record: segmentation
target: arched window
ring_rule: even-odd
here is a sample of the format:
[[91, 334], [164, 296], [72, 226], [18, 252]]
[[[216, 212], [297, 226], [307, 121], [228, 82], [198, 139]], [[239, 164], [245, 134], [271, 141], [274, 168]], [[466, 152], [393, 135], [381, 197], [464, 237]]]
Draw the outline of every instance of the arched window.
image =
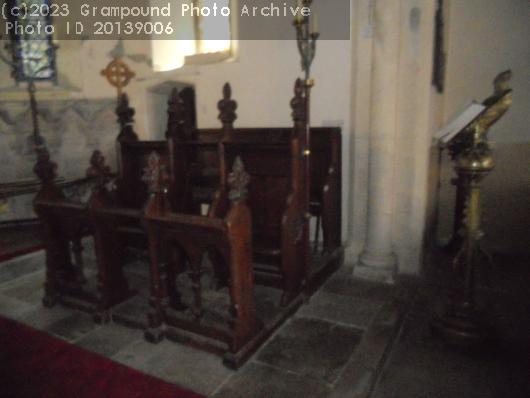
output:
[[[233, 42], [235, 38], [234, 19], [228, 10], [235, 10], [235, 0], [177, 0], [171, 4], [178, 14], [177, 21], [172, 22], [175, 27], [173, 36], [176, 40], [154, 40], [152, 44], [153, 54], [153, 63], [155, 71], [167, 71], [179, 68], [185, 65], [207, 64], [224, 61], [234, 57], [234, 51]], [[165, 0], [151, 0], [151, 5], [157, 5]]]
[[[221, 13], [223, 9], [230, 9], [230, 0], [199, 0], [192, 3], [200, 10], [204, 9], [209, 9], [210, 15], [206, 16], [194, 14], [194, 23], [197, 30], [196, 37], [197, 49], [197, 53], [201, 54], [208, 53], [225, 52], [231, 50], [231, 31], [230, 16], [224, 17]], [[217, 8], [217, 16], [212, 15], [212, 10], [215, 5]]]

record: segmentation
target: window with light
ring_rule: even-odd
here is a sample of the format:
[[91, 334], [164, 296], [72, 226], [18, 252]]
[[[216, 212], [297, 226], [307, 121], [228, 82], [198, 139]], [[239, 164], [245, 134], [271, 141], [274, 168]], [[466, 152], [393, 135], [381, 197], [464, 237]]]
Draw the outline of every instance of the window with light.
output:
[[[172, 24], [175, 28], [174, 33], [175, 40], [154, 40], [152, 44], [154, 69], [159, 72], [177, 69], [185, 65], [205, 64], [225, 61], [233, 57], [233, 21], [231, 15], [222, 16], [220, 10], [227, 6], [231, 10], [235, 9], [234, 0], [196, 0], [192, 1], [178, 0], [175, 5], [179, 11], [184, 3], [190, 6], [190, 12], [178, 16], [178, 23]], [[217, 15], [203, 15], [199, 10], [206, 9], [212, 10], [215, 5], [217, 9]], [[156, 0], [151, 0], [151, 4], [156, 4]]]
[[[57, 75], [55, 57], [55, 50], [51, 35], [46, 34], [45, 29], [37, 29], [38, 25], [44, 26], [52, 24], [50, 14], [45, 12], [49, 4], [49, 0], [8, 0], [7, 4], [10, 9], [24, 10], [24, 12], [10, 12], [9, 17], [15, 28], [10, 30], [10, 47], [14, 65], [13, 76], [17, 83], [27, 81], [31, 79], [37, 81], [51, 81], [57, 84]], [[33, 12], [37, 7], [44, 12]]]

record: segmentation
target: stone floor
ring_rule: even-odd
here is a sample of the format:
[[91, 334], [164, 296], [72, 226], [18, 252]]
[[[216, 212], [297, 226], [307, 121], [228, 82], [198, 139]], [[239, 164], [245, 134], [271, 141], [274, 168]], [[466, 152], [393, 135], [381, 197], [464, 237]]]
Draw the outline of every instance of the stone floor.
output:
[[497, 255], [493, 256], [493, 266], [488, 270], [489, 288], [481, 288], [478, 293], [490, 299], [489, 311], [495, 321], [496, 331], [499, 338], [496, 343], [483, 348], [463, 351], [447, 345], [443, 340], [431, 331], [429, 321], [438, 313], [440, 306], [443, 277], [454, 255], [439, 251], [431, 262], [432, 266], [426, 276], [427, 281], [420, 289], [404, 323], [400, 336], [395, 343], [372, 394], [373, 398], [417, 398], [421, 397], [466, 398], [525, 398], [530, 397], [530, 286], [530, 260], [529, 256]]
[[362, 397], [368, 395], [392, 341], [397, 334], [405, 310], [415, 290], [415, 283], [401, 283], [392, 287], [358, 281], [352, 278], [352, 268], [344, 267], [337, 271], [313, 297], [269, 339], [265, 345], [236, 373], [223, 366], [221, 358], [189, 347], [168, 341], [153, 345], [145, 341], [141, 330], [130, 329], [117, 324], [95, 325], [88, 314], [57, 306], [49, 310], [42, 307], [44, 271], [44, 256], [42, 251], [0, 263], [0, 314], [123, 364], [210, 397], [296, 398], [329, 397]]

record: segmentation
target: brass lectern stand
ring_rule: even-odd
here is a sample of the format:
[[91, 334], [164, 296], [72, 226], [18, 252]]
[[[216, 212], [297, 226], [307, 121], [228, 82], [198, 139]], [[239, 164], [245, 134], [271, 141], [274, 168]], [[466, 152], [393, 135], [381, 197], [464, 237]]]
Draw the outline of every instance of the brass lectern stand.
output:
[[494, 339], [494, 333], [486, 308], [478, 303], [476, 294], [477, 270], [490, 260], [481, 245], [483, 234], [481, 227], [481, 217], [482, 213], [480, 191], [481, 182], [494, 167], [487, 136], [489, 128], [500, 119], [512, 104], [512, 91], [509, 85], [512, 71], [506, 71], [497, 76], [494, 82], [495, 90], [494, 94], [482, 103], [487, 107], [449, 144], [450, 150], [456, 152], [456, 169], [461, 187], [466, 194], [461, 234], [462, 244], [453, 262], [452, 283], [447, 296], [447, 305], [443, 314], [432, 320], [431, 327], [449, 342], [455, 345], [467, 347], [481, 345]]

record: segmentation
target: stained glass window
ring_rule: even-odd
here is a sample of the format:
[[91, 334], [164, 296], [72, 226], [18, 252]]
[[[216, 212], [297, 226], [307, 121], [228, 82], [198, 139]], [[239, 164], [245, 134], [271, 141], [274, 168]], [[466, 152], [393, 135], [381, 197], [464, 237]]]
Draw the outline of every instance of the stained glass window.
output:
[[12, 11], [10, 17], [13, 27], [10, 31], [13, 60], [15, 64], [13, 72], [14, 77], [17, 82], [33, 79], [39, 81], [52, 81], [56, 83], [57, 77], [55, 59], [55, 50], [51, 35], [47, 34], [45, 27], [51, 25], [50, 9], [48, 0], [9, 0], [8, 3]]

